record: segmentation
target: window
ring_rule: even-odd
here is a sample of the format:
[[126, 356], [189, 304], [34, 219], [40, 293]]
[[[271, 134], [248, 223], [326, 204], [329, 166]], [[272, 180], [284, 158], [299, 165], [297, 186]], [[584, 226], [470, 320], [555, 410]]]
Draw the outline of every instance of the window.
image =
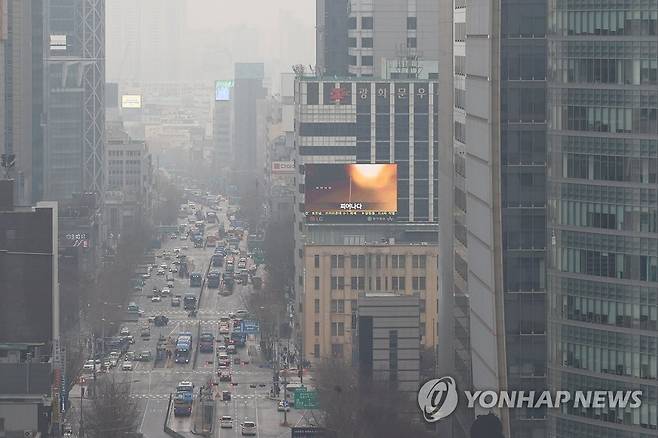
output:
[[408, 37], [407, 40], [407, 48], [416, 48], [417, 46], [417, 39], [414, 37]]
[[344, 256], [342, 255], [332, 255], [331, 258], [331, 267], [334, 268], [344, 268]]
[[357, 311], [357, 300], [350, 300], [350, 304], [351, 312], [354, 313]]
[[424, 255], [416, 255], [412, 256], [412, 268], [426, 268], [426, 256]]
[[380, 289], [381, 291], [381, 277], [377, 276], [376, 279], [375, 290], [379, 291]]
[[343, 345], [341, 344], [332, 344], [332, 356], [336, 358], [342, 358], [343, 356]]
[[406, 278], [404, 277], [393, 276], [392, 279], [392, 289], [395, 290], [405, 290], [406, 288], [405, 282]]
[[321, 357], [320, 356], [320, 345], [318, 344], [314, 344], [314, 356], [317, 358]]
[[314, 279], [314, 286], [315, 290], [319, 290], [320, 288], [320, 278], [319, 276], [315, 276]]
[[316, 336], [320, 336], [320, 324], [319, 322], [315, 322], [314, 325], [314, 335]]
[[319, 299], [315, 299], [314, 302], [314, 313], [318, 314], [319, 312], [320, 314], [320, 301]]
[[364, 29], [373, 29], [373, 17], [362, 17], [361, 20], [361, 28]]
[[373, 38], [369, 37], [365, 37], [361, 39], [361, 47], [364, 48], [373, 48]]
[[415, 17], [407, 17], [407, 29], [409, 30], [413, 30], [417, 29], [417, 18]]
[[331, 290], [344, 290], [345, 282], [345, 281], [344, 277], [340, 277], [332, 276], [331, 279]]
[[332, 322], [331, 325], [331, 336], [344, 336], [344, 323], [342, 322]]
[[303, 276], [299, 275], [301, 276], [298, 276], [298, 284], [301, 286], [303, 286]]
[[354, 276], [352, 277], [351, 278], [351, 289], [354, 290], [365, 290], [365, 277], [363, 276]]
[[357, 46], [357, 39], [352, 37], [348, 38], [348, 47], [352, 48], [356, 48]]
[[424, 276], [416, 276], [412, 277], [412, 289], [415, 291], [421, 291], [426, 289], [426, 277]]
[[331, 305], [330, 312], [333, 313], [345, 313], [345, 300], [331, 300]]
[[319, 255], [315, 255], [314, 258], [314, 266], [315, 268], [319, 268], [320, 266], [320, 257]]
[[349, 56], [349, 60], [350, 60], [349, 64], [355, 66], [359, 63], [358, 62], [357, 56]]
[[454, 32], [454, 41], [457, 42], [461, 42], [465, 41], [466, 35], [466, 23], [455, 23]]
[[373, 56], [362, 56], [361, 59], [361, 65], [364, 66], [373, 66]]
[[375, 266], [377, 269], [381, 268], [381, 257], [378, 253], [375, 258]]
[[350, 267], [353, 269], [361, 268], [365, 268], [365, 255], [353, 255], [351, 256], [350, 257]]
[[404, 255], [392, 255], [392, 268], [405, 268], [406, 263], [406, 256]]
[[348, 28], [351, 29], [356, 29], [357, 27], [357, 21], [356, 17], [349, 17], [348, 20]]

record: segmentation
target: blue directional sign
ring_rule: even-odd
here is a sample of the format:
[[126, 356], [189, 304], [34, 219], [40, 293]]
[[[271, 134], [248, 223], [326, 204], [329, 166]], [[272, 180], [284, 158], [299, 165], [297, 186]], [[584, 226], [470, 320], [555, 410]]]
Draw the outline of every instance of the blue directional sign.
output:
[[240, 331], [244, 333], [250, 334], [254, 334], [259, 332], [259, 325], [258, 321], [248, 320], [242, 320], [240, 326]]

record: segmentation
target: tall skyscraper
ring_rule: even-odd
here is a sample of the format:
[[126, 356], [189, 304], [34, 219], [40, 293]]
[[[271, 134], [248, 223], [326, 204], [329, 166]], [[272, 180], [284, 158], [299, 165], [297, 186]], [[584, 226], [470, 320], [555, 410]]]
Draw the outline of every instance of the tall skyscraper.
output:
[[258, 134], [257, 129], [257, 101], [266, 97], [266, 90], [263, 86], [264, 72], [264, 63], [235, 63], [235, 79], [233, 93], [233, 129], [235, 169], [238, 173], [238, 179], [246, 178], [251, 180], [262, 170], [255, 167], [258, 146], [257, 141]]
[[334, 76], [342, 77], [348, 75], [348, 38], [347, 33], [349, 0], [316, 0], [316, 68], [321, 75]]
[[437, 61], [438, 57], [437, 45], [438, 35], [437, 24], [439, 17], [438, 3], [434, 0], [350, 0], [348, 16], [348, 71], [350, 75], [382, 77], [386, 76], [387, 64], [397, 66], [405, 58], [417, 56], [421, 59]]
[[41, 198], [43, 183], [42, 177], [43, 167], [43, 139], [41, 123], [43, 112], [43, 0], [1, 0], [0, 5], [0, 104], [0, 153], [15, 154], [15, 166], [9, 176], [15, 179], [16, 202], [20, 205], [28, 205]]
[[622, 2], [596, 3], [585, 5], [549, 0], [548, 116], [548, 228], [550, 235], [550, 263], [548, 271], [549, 311], [549, 383], [552, 388], [643, 390], [642, 405], [639, 409], [565, 409], [549, 411], [548, 437], [585, 437], [646, 438], [656, 436], [657, 423], [658, 333], [657, 329], [658, 231], [658, 49], [657, 28], [658, 2]]
[[[439, 341], [439, 368], [455, 375], [462, 388], [540, 390], [546, 386], [545, 269], [545, 39], [546, 5], [544, 0], [514, 2], [507, 0], [468, 3], [459, 0], [440, 2], [439, 39], [440, 151], [439, 188], [441, 282], [439, 332], [445, 342]], [[515, 410], [499, 412], [507, 436], [516, 437], [544, 436], [546, 410]], [[446, 426], [455, 437], [466, 436], [476, 413], [463, 406]]]
[[48, 23], [49, 47], [47, 53], [47, 76], [46, 105], [47, 109], [46, 134], [45, 198], [51, 200], [69, 199], [73, 193], [92, 192], [102, 195], [104, 183], [104, 149], [105, 109], [104, 105], [105, 91], [105, 0], [59, 0], [48, 4]]

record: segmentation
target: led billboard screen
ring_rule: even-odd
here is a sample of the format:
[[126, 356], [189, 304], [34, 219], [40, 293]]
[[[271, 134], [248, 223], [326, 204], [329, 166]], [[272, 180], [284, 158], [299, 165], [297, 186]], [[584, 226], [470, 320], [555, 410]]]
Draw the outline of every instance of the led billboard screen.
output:
[[394, 216], [397, 211], [397, 164], [305, 164], [305, 212], [308, 217], [375, 216]]
[[122, 95], [121, 107], [125, 109], [138, 109], [142, 107], [142, 95]]
[[215, 84], [215, 101], [229, 101], [231, 96], [231, 90], [235, 83], [231, 80], [217, 80]]

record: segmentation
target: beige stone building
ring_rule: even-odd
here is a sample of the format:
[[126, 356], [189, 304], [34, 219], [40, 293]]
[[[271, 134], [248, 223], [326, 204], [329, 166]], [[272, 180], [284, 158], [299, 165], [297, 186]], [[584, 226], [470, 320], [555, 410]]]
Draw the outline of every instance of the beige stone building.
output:
[[419, 296], [421, 319], [420, 323], [421, 345], [433, 348], [436, 344], [437, 292], [438, 273], [437, 268], [438, 247], [432, 245], [410, 244], [366, 244], [362, 245], [306, 245], [304, 252], [304, 294], [302, 299], [303, 345], [305, 358], [311, 361], [321, 358], [340, 357], [351, 360], [353, 337], [356, 323], [357, 301], [360, 292], [388, 292]]

